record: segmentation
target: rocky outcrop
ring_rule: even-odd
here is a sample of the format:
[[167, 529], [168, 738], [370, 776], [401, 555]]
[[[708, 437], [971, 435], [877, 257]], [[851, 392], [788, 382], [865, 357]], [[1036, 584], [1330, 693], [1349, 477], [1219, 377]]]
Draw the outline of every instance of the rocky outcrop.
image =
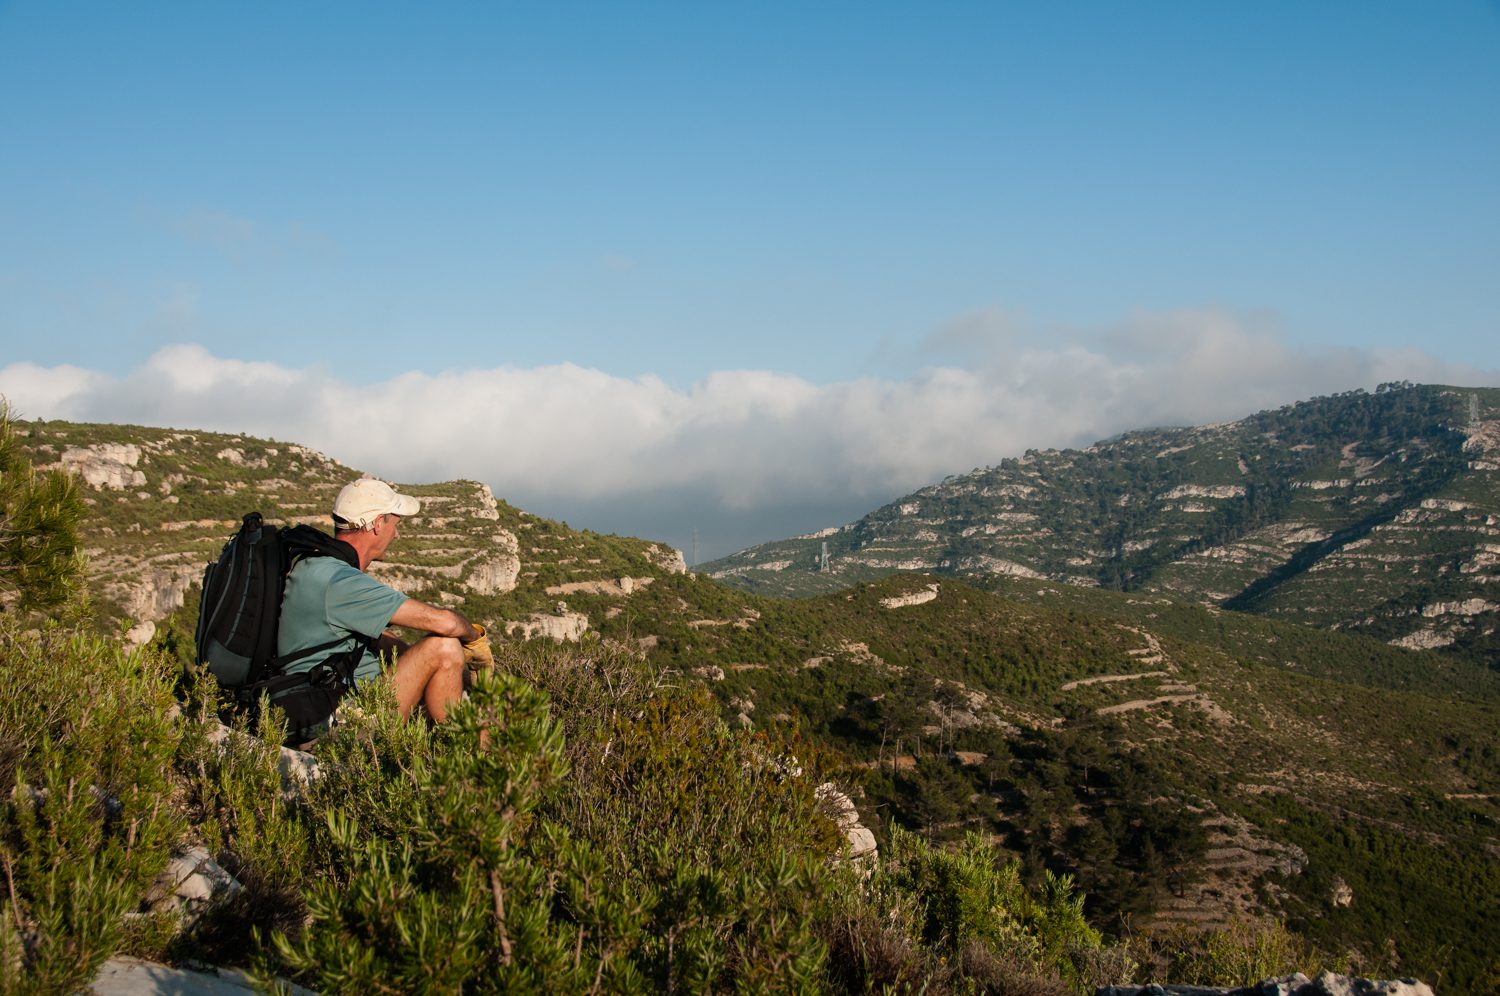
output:
[[1165, 993], [1174, 996], [1433, 996], [1432, 987], [1415, 979], [1377, 980], [1339, 975], [1332, 972], [1325, 972], [1314, 980], [1300, 973], [1266, 980], [1254, 985], [1239, 987], [1207, 987], [1172, 985], [1122, 986], [1106, 986], [1096, 989], [1096, 996], [1158, 996]]
[[203, 578], [203, 564], [181, 564], [153, 568], [122, 584], [110, 585], [107, 590], [118, 602], [128, 616], [137, 621], [152, 621], [162, 619], [184, 604], [186, 592]]
[[1433, 618], [1445, 615], [1475, 616], [1483, 613], [1500, 611], [1500, 603], [1491, 602], [1481, 598], [1473, 598], [1464, 600], [1434, 603], [1422, 607], [1421, 613], [1424, 617]]
[[645, 551], [646, 558], [659, 568], [673, 574], [687, 574], [687, 567], [682, 552], [670, 547], [663, 548], [655, 544], [650, 544]]
[[825, 814], [836, 823], [846, 839], [847, 847], [839, 860], [861, 866], [873, 866], [878, 858], [878, 847], [873, 832], [862, 825], [857, 809], [848, 795], [838, 789], [833, 782], [821, 784], [814, 792]]
[[959, 565], [963, 570], [978, 571], [1024, 578], [1044, 579], [1045, 575], [1026, 566], [1006, 559], [985, 555], [977, 555], [963, 558]]
[[495, 553], [472, 567], [464, 586], [471, 592], [482, 595], [491, 595], [509, 592], [516, 587], [521, 568], [518, 540], [515, 535], [504, 529], [494, 534]]
[[506, 623], [504, 632], [506, 636], [517, 636], [523, 639], [543, 637], [560, 642], [578, 642], [589, 628], [589, 621], [586, 615], [569, 611], [549, 614], [534, 613], [526, 619]]
[[1221, 499], [1236, 498], [1244, 496], [1247, 490], [1244, 485], [1200, 485], [1184, 484], [1172, 488], [1162, 493], [1158, 497], [1164, 500], [1168, 500], [1189, 497]]
[[247, 459], [242, 450], [234, 447], [226, 447], [216, 454], [217, 458], [236, 467], [251, 469], [265, 469], [268, 465], [268, 459], [264, 456]]
[[924, 589], [906, 594], [888, 597], [880, 599], [881, 606], [891, 609], [922, 604], [935, 600], [938, 596], [940, 588], [939, 583], [929, 583]]
[[474, 517], [489, 520], [499, 520], [498, 504], [489, 486], [484, 484], [477, 484], [477, 494], [479, 501], [479, 507], [473, 511]]
[[64, 450], [59, 463], [62, 468], [80, 477], [95, 490], [121, 491], [146, 484], [146, 475], [136, 468], [142, 453], [137, 446], [130, 444], [106, 443], [83, 448], [71, 447]]
[[1419, 629], [1399, 638], [1388, 641], [1391, 645], [1413, 650], [1438, 649], [1450, 645], [1456, 641], [1452, 635], [1443, 634], [1429, 629]]
[[654, 582], [655, 578], [650, 576], [635, 578], [626, 576], [615, 579], [608, 579], [574, 582], [545, 587], [545, 593], [550, 596], [575, 594], [580, 593], [616, 597], [627, 597], [633, 594], [636, 590], [645, 588]]

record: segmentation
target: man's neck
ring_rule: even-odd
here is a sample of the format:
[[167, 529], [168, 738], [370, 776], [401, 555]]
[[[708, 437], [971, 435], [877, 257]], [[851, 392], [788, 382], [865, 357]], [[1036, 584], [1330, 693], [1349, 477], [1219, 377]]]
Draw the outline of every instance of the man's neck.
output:
[[371, 537], [366, 533], [356, 531], [337, 534], [335, 538], [353, 548], [358, 558], [358, 569], [364, 572], [371, 562], [372, 546], [368, 541]]

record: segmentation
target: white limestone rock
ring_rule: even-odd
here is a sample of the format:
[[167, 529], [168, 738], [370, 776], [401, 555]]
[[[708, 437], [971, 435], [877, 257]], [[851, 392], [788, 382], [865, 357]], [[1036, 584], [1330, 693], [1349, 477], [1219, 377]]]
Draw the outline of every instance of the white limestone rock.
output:
[[[319, 762], [312, 754], [283, 746], [279, 750], [277, 765], [281, 780], [281, 792], [283, 797], [289, 801], [304, 795], [307, 786], [321, 777]], [[231, 737], [244, 737], [222, 724], [215, 723], [207, 735], [207, 740], [223, 749]]]
[[231, 899], [242, 891], [241, 884], [216, 863], [204, 847], [197, 845], [174, 854], [163, 871], [148, 889], [145, 902], [152, 913], [175, 911], [179, 913], [183, 929], [188, 929], [205, 913], [214, 906]]
[[682, 552], [670, 547], [663, 548], [655, 544], [650, 544], [645, 551], [645, 555], [649, 561], [659, 568], [673, 574], [686, 574], [688, 570]]
[[151, 619], [135, 623], [125, 634], [125, 643], [132, 648], [137, 648], [150, 642], [156, 634], [156, 625]]
[[1186, 497], [1224, 499], [1241, 497], [1246, 494], [1246, 487], [1242, 485], [1201, 485], [1183, 484], [1170, 489], [1158, 495], [1159, 499], [1168, 500]]
[[[176, 968], [128, 956], [118, 955], [107, 960], [101, 967], [88, 991], [95, 996], [181, 996], [186, 993], [198, 996], [251, 996], [264, 990], [242, 971], [224, 968]], [[295, 996], [317, 996], [310, 990], [279, 979], [276, 991]]]
[[268, 465], [268, 461], [264, 456], [252, 459], [247, 459], [242, 450], [234, 447], [227, 447], [216, 454], [217, 458], [234, 466], [249, 469], [265, 469]]
[[113, 584], [108, 586], [109, 593], [117, 598], [127, 616], [136, 620], [151, 621], [163, 619], [184, 604], [186, 593], [195, 584], [202, 581], [203, 564], [193, 563], [153, 567], [136, 575], [136, 580], [127, 583], [122, 587]]
[[938, 596], [940, 588], [939, 583], [930, 583], [921, 590], [904, 594], [880, 599], [881, 605], [888, 609], [892, 609], [922, 604], [935, 600]]
[[524, 640], [541, 637], [552, 639], [558, 642], [578, 642], [589, 628], [589, 621], [586, 615], [569, 611], [559, 614], [532, 613], [528, 619], [508, 622], [504, 630], [506, 636], [518, 636]]
[[1420, 612], [1424, 617], [1431, 618], [1447, 615], [1473, 616], [1490, 612], [1500, 611], [1500, 603], [1491, 602], [1481, 598], [1470, 598], [1470, 599], [1433, 603], [1423, 607]]
[[837, 860], [862, 865], [872, 865], [878, 860], [878, 846], [872, 831], [862, 825], [857, 809], [851, 799], [831, 781], [817, 787], [815, 795], [826, 815], [836, 823], [845, 836], [848, 845], [846, 851]]
[[1389, 641], [1391, 645], [1413, 650], [1436, 649], [1452, 644], [1455, 640], [1454, 636], [1429, 629], [1419, 629], [1401, 637]]
[[140, 460], [140, 449], [132, 444], [107, 443], [85, 447], [70, 447], [65, 449], [60, 459], [62, 468], [82, 478], [88, 485], [96, 490], [122, 491], [146, 485], [146, 477], [142, 471], [135, 469]]
[[521, 569], [519, 554], [519, 543], [515, 535], [506, 530], [498, 530], [493, 537], [495, 553], [473, 566], [464, 584], [469, 591], [482, 595], [504, 594], [516, 588]]

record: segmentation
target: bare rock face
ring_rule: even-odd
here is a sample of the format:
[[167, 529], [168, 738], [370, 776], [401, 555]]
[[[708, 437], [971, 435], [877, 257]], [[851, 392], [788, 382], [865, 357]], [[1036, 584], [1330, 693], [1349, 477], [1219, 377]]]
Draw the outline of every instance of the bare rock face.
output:
[[673, 574], [687, 574], [687, 567], [682, 552], [670, 547], [664, 548], [652, 543], [645, 551], [646, 557], [659, 568]]
[[254, 469], [262, 469], [268, 466], [268, 461], [266, 457], [247, 459], [241, 449], [229, 447], [219, 451], [216, 455], [217, 458], [238, 467]]
[[1391, 645], [1415, 650], [1430, 649], [1438, 649], [1453, 643], [1455, 638], [1451, 635], [1437, 632], [1431, 629], [1418, 629], [1402, 637], [1388, 641]]
[[656, 579], [649, 576], [637, 578], [623, 576], [618, 578], [571, 582], [545, 587], [545, 593], [549, 595], [568, 595], [580, 593], [617, 597], [628, 597], [636, 591], [650, 586]]
[[71, 447], [63, 451], [60, 461], [62, 468], [80, 477], [95, 490], [122, 491], [143, 486], [146, 482], [145, 474], [136, 468], [141, 457], [140, 448], [130, 444], [107, 443], [94, 445], [86, 448]]
[[1422, 608], [1421, 613], [1424, 617], [1432, 618], [1444, 615], [1453, 615], [1472, 616], [1500, 610], [1500, 603], [1491, 602], [1481, 598], [1473, 598], [1458, 601], [1440, 602], [1427, 605]]
[[814, 792], [824, 811], [839, 827], [844, 834], [848, 844], [847, 850], [838, 860], [852, 863], [858, 866], [872, 866], [877, 862], [878, 846], [872, 831], [862, 825], [857, 809], [848, 795], [839, 790], [833, 782], [821, 784]]
[[523, 639], [545, 637], [560, 642], [578, 642], [589, 627], [589, 621], [586, 615], [569, 611], [559, 614], [534, 613], [526, 620], [507, 622], [504, 633], [508, 636], [518, 636]]
[[482, 595], [491, 595], [509, 592], [515, 588], [520, 574], [519, 544], [515, 535], [505, 530], [500, 530], [494, 536], [496, 551], [493, 555], [473, 565], [464, 586], [471, 592]]
[[502, 554], [475, 565], [465, 585], [471, 592], [482, 595], [492, 595], [505, 593], [515, 589], [520, 572], [521, 564], [518, 556]]
[[478, 484], [479, 508], [472, 513], [479, 519], [495, 520], [499, 519], [498, 504], [489, 486], [484, 484]]
[[886, 608], [891, 609], [922, 604], [935, 600], [938, 596], [940, 587], [936, 582], [926, 585], [924, 589], [914, 592], [880, 599], [881, 605]]
[[162, 619], [184, 604], [186, 593], [192, 585], [201, 581], [203, 570], [201, 565], [188, 564], [169, 567], [152, 568], [123, 590], [114, 592], [127, 614], [136, 620], [149, 621]]

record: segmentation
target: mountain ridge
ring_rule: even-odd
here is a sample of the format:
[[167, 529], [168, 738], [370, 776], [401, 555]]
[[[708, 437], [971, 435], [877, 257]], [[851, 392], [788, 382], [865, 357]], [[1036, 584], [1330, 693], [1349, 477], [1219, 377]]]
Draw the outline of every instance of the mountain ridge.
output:
[[[1032, 451], [915, 491], [843, 526], [754, 547], [699, 567], [727, 584], [768, 594], [805, 596], [905, 569], [964, 577], [1007, 575], [1155, 593], [1332, 628], [1366, 633], [1404, 646], [1439, 647], [1481, 658], [1500, 650], [1500, 474], [1500, 391], [1398, 384], [1304, 401], [1230, 422], [1196, 427], [1131, 431], [1082, 449]], [[820, 570], [823, 543], [828, 545], [828, 570]]]

